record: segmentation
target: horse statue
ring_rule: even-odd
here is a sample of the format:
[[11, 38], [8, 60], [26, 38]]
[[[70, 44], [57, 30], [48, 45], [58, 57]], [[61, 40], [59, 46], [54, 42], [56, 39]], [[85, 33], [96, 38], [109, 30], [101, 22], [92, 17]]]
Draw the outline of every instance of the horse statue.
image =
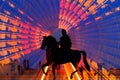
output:
[[48, 74], [44, 71], [44, 67], [48, 66], [52, 64], [52, 72], [54, 76], [53, 80], [55, 80], [55, 68], [57, 65], [64, 64], [70, 62], [73, 64], [76, 69], [77, 70], [73, 72], [70, 77], [73, 78], [71, 77], [75, 74], [74, 73], [78, 71], [77, 68], [78, 70], [78, 63], [79, 63], [81, 58], [81, 54], [83, 54], [83, 60], [85, 67], [88, 71], [90, 71], [90, 67], [86, 59], [86, 52], [84, 51], [73, 50], [71, 49], [68, 53], [64, 54], [63, 53], [62, 51], [58, 46], [57, 42], [55, 38], [51, 36], [44, 36], [41, 47], [41, 49], [45, 49], [46, 47], [46, 56], [47, 62], [46, 63], [42, 65], [42, 69], [43, 73], [47, 74], [46, 75]]

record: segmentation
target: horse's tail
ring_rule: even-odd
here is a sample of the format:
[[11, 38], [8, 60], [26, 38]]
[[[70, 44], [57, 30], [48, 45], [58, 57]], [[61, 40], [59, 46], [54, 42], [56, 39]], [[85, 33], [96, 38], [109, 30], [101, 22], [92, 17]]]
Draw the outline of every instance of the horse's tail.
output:
[[87, 60], [86, 56], [87, 58], [86, 53], [85, 51], [81, 51], [79, 52], [83, 54], [83, 61], [85, 65], [85, 68], [89, 71], [90, 71], [90, 67], [87, 61]]
[[[86, 52], [84, 51], [79, 51], [79, 53], [82, 53], [83, 57], [83, 61], [85, 65], [85, 68], [89, 71], [90, 71], [90, 67], [87, 61], [87, 59]], [[75, 72], [77, 72], [77, 70], [71, 73], [70, 79], [71, 77], [71, 80]], [[83, 70], [83, 67], [81, 67], [80, 70], [81, 74]]]

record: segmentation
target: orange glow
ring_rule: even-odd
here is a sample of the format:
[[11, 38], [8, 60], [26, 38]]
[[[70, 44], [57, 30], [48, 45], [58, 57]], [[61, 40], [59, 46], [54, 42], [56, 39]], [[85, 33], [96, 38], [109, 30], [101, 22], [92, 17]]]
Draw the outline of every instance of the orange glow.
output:
[[19, 22], [18, 21], [13, 19], [9, 19], [11, 24], [18, 26], [19, 24]]
[[94, 11], [97, 6], [97, 4], [93, 4], [89, 9], [90, 12], [96, 12]]
[[13, 32], [17, 32], [17, 31], [16, 27], [8, 27], [8, 30]]
[[80, 4], [81, 3], [85, 0], [79, 0]]
[[3, 11], [8, 15], [12, 14], [8, 11], [6, 10], [5, 10]]
[[97, 70], [98, 66], [97, 63], [94, 61], [91, 62], [92, 67], [96, 68]]
[[17, 52], [18, 50], [18, 48], [17, 47], [13, 47], [13, 52]]
[[118, 7], [117, 6], [116, 11], [120, 11], [120, 7]]
[[114, 76], [112, 73], [109, 77], [110, 80], [117, 80], [115, 76]]
[[5, 47], [6, 46], [6, 42], [0, 42], [0, 48], [3, 47]]
[[88, 25], [93, 22], [88, 22], [84, 25]]
[[0, 24], [0, 30], [6, 30], [6, 27], [4, 23]]
[[108, 0], [97, 0], [97, 1], [98, 4], [102, 4], [106, 1]]
[[15, 8], [15, 6], [13, 4], [9, 2], [8, 4], [13, 8]]
[[109, 73], [105, 68], [102, 68], [102, 72], [108, 79], [109, 77], [109, 75], [108, 77]]
[[[42, 74], [42, 76], [40, 80], [44, 80], [45, 76], [45, 74]], [[49, 66], [45, 67], [45, 72], [47, 72], [48, 68], [48, 67]]]
[[100, 17], [96, 17], [95, 20], [98, 20], [102, 18], [102, 16], [98, 16]]
[[84, 80], [89, 80], [89, 78], [87, 73], [84, 69], [83, 73], [84, 77]]
[[0, 39], [5, 39], [5, 33], [0, 33]]
[[17, 16], [15, 16], [16, 19], [21, 20], [21, 18]]
[[22, 10], [18, 9], [19, 12], [24, 15], [24, 12]]
[[[63, 64], [68, 77], [68, 80], [71, 80], [70, 77], [71, 73], [75, 71], [76, 70], [74, 66], [70, 63], [65, 63], [67, 64]], [[81, 79], [78, 74], [77, 72], [73, 75], [73, 79], [72, 80], [81, 80]]]
[[84, 4], [85, 7], [91, 6], [90, 5], [93, 0], [87, 0]]
[[12, 46], [17, 45], [17, 42], [15, 41], [7, 41], [7, 44]]
[[107, 16], [113, 13], [114, 12], [106, 12], [105, 15]]
[[12, 59], [13, 60], [21, 58], [19, 57], [21, 56], [17, 53], [11, 57]]
[[0, 56], [4, 56], [7, 55], [7, 50], [4, 50], [4, 49], [0, 51]]
[[0, 19], [4, 22], [7, 22], [8, 21], [8, 17], [6, 16], [0, 15]]
[[13, 48], [9, 48], [8, 50], [10, 53], [10, 55], [13, 51]]
[[11, 38], [13, 39], [16, 39], [17, 37], [17, 35], [15, 34], [11, 34]]
[[111, 2], [115, 2], [115, 0], [110, 0]]
[[10, 63], [10, 59], [9, 58], [5, 58], [2, 60], [0, 60], [0, 62], [2, 65]]

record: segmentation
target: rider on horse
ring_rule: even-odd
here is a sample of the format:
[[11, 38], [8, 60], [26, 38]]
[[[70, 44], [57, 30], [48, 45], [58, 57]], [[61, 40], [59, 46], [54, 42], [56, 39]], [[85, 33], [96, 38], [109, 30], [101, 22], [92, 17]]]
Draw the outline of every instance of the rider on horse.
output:
[[59, 42], [60, 48], [65, 54], [67, 52], [70, 51], [72, 43], [70, 38], [67, 34], [65, 29], [62, 29], [62, 37], [61, 37]]

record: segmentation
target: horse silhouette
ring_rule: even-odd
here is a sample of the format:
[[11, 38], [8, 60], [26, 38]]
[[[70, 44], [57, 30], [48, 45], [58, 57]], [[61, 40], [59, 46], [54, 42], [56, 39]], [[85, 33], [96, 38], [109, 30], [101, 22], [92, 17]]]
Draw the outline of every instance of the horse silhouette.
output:
[[[86, 59], [86, 52], [84, 51], [72, 50], [72, 49], [68, 52], [64, 54], [64, 53], [58, 46], [57, 42], [55, 38], [51, 36], [48, 36], [44, 37], [44, 38], [42, 42], [41, 49], [45, 49], [46, 46], [46, 56], [47, 62], [46, 63], [42, 65], [42, 68], [43, 74], [44, 72], [47, 76], [47, 73], [45, 73], [44, 69], [45, 66], [48, 66], [52, 64], [52, 71], [54, 76], [53, 80], [55, 80], [55, 68], [57, 65], [64, 64], [70, 62], [73, 64], [76, 69], [78, 68], [78, 63], [79, 63], [81, 58], [81, 54], [83, 54], [83, 60], [85, 67], [88, 71], [90, 71], [90, 67]], [[76, 71], [75, 71], [72, 73], [70, 77], [72, 78], [72, 74], [73, 76], [75, 72], [77, 72], [77, 69]]]

